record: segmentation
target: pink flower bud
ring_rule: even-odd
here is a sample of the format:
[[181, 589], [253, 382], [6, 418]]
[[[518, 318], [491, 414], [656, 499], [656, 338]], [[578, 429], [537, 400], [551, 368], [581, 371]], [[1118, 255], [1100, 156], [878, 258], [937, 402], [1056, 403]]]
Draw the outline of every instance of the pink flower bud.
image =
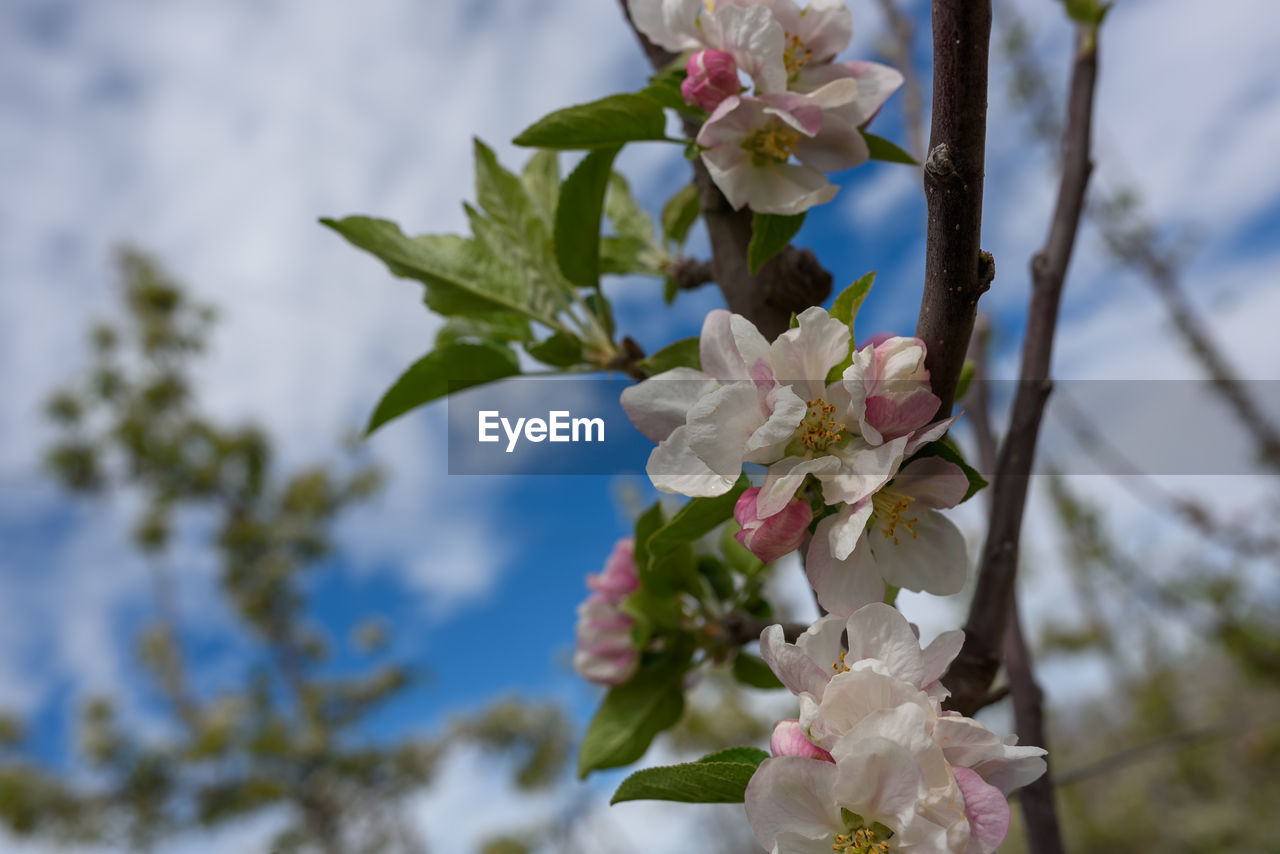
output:
[[866, 367], [862, 380], [865, 408], [860, 421], [860, 429], [864, 437], [875, 444], [908, 434], [928, 424], [937, 411], [940, 401], [931, 391], [929, 371], [924, 367], [926, 351], [924, 342], [914, 337], [886, 337], [878, 335], [859, 352], [870, 355], [862, 360]]
[[632, 640], [631, 632], [636, 622], [624, 613], [602, 593], [598, 592], [588, 597], [578, 608], [578, 619], [574, 660], [575, 669], [587, 680], [606, 685], [619, 685], [629, 680], [638, 666], [639, 654]]
[[761, 488], [753, 487], [744, 492], [735, 506], [734, 516], [743, 529], [734, 534], [735, 539], [761, 560], [768, 563], [798, 548], [802, 542], [812, 519], [812, 510], [807, 502], [799, 498], [793, 498], [779, 513], [760, 519], [757, 514], [757, 499]]
[[634, 559], [634, 541], [630, 538], [625, 538], [618, 541], [607, 560], [603, 571], [587, 577], [587, 586], [612, 604], [617, 605], [639, 586], [638, 572]]
[[773, 756], [796, 756], [834, 762], [832, 755], [825, 750], [811, 743], [806, 736], [797, 719], [783, 719], [776, 725], [770, 740], [770, 749]]
[[686, 64], [687, 76], [680, 86], [682, 94], [687, 103], [712, 111], [729, 96], [738, 94], [742, 89], [735, 60], [731, 54], [722, 50], [707, 49], [692, 54]]

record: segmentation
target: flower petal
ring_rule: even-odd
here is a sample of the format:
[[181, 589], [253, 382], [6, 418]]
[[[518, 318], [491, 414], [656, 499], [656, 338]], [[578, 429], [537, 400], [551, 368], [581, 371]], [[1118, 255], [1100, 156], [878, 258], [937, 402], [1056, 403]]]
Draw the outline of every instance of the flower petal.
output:
[[716, 473], [689, 448], [686, 427], [682, 426], [676, 429], [651, 452], [645, 470], [658, 491], [695, 497], [709, 497], [725, 494], [737, 480], [737, 474], [727, 478]]
[[773, 625], [765, 628], [760, 640], [761, 655], [779, 679], [789, 690], [798, 695], [808, 693], [817, 698], [821, 697], [831, 674], [817, 663], [798, 646], [786, 643], [781, 625]]
[[844, 828], [839, 806], [833, 793], [837, 772], [836, 765], [822, 760], [797, 757], [776, 757], [764, 761], [755, 772], [746, 788], [745, 805], [747, 817], [758, 840], [766, 850], [773, 851], [779, 834], [794, 833], [806, 839], [826, 839], [829, 851], [829, 837]]
[[882, 603], [872, 603], [861, 608], [849, 617], [847, 622], [848, 648], [845, 664], [850, 666], [862, 659], [875, 659], [882, 663], [890, 675], [921, 688], [924, 675], [923, 656], [917, 639], [907, 620], [895, 607]]
[[923, 506], [939, 509], [955, 507], [962, 501], [969, 488], [968, 478], [959, 466], [940, 457], [935, 456], [915, 459], [902, 469], [895, 479], [894, 490], [913, 498]]
[[776, 380], [794, 387], [798, 394], [807, 402], [825, 395], [827, 373], [849, 355], [850, 332], [847, 324], [831, 316], [821, 307], [809, 307], [796, 318], [799, 325], [780, 334], [770, 347], [770, 359]]
[[763, 6], [721, 5], [701, 18], [707, 46], [730, 53], [739, 67], [754, 80], [758, 93], [785, 91], [787, 76], [783, 58], [785, 35], [782, 27], [770, 10]]
[[877, 571], [886, 583], [917, 592], [926, 592], [936, 595], [950, 595], [961, 591], [967, 576], [968, 556], [964, 536], [952, 521], [937, 511], [923, 507], [916, 518], [915, 528], [909, 536], [899, 526], [897, 538], [881, 537], [873, 529], [867, 538]]
[[964, 799], [965, 813], [970, 825], [971, 835], [970, 851], [974, 851], [978, 854], [993, 854], [1006, 837], [1010, 826], [1011, 814], [1007, 799], [999, 789], [985, 782], [976, 772], [961, 766], [952, 769]]
[[621, 395], [621, 403], [630, 420], [642, 434], [656, 442], [664, 440], [678, 427], [684, 424], [688, 409], [699, 399], [715, 387], [716, 381], [700, 371], [684, 367], [678, 367], [657, 375], [624, 390]]
[[805, 564], [806, 574], [820, 604], [830, 613], [842, 617], [847, 617], [859, 608], [872, 602], [883, 601], [885, 586], [866, 547], [866, 538], [861, 539], [853, 554], [844, 560], [835, 559], [831, 547], [831, 530], [837, 518], [833, 516], [820, 521], [816, 528], [807, 553]]

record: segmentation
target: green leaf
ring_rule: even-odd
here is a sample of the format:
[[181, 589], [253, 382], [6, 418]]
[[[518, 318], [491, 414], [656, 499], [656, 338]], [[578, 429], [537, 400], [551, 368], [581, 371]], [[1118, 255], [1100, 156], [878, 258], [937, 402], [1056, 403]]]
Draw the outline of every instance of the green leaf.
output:
[[534, 203], [520, 178], [500, 165], [493, 151], [478, 137], [473, 142], [475, 165], [475, 190], [477, 203], [486, 213], [507, 230], [517, 233], [527, 227], [531, 220], [538, 216]]
[[[624, 780], [611, 799], [612, 804], [635, 800], [661, 800], [688, 803], [741, 803], [744, 799], [746, 787], [758, 767], [769, 755], [763, 751], [750, 748], [732, 748], [691, 763], [642, 769]], [[743, 761], [734, 761], [718, 757], [730, 757]]]
[[662, 274], [662, 262], [666, 260], [664, 254], [650, 243], [636, 236], [609, 236], [601, 239], [600, 248], [600, 274], [626, 275], [630, 274], [657, 275]]
[[660, 502], [656, 501], [636, 519], [634, 538], [634, 557], [638, 567], [648, 564], [648, 546], [649, 540], [653, 533], [665, 525], [665, 513]]
[[641, 239], [647, 245], [654, 245], [654, 230], [652, 217], [637, 202], [625, 177], [619, 173], [615, 172], [609, 176], [605, 210], [616, 236]]
[[770, 757], [769, 753], [759, 748], [744, 746], [737, 746], [720, 750], [696, 760], [699, 763], [721, 762], [728, 763], [749, 764], [757, 766]]
[[866, 131], [860, 131], [867, 144], [870, 154], [870, 159], [912, 165], [918, 165], [917, 161], [906, 151], [891, 141]]
[[733, 573], [725, 563], [712, 555], [704, 554], [697, 557], [696, 565], [698, 572], [703, 578], [718, 601], [726, 601], [732, 598], [736, 592]]
[[762, 561], [735, 539], [733, 535], [742, 528], [734, 523], [725, 526], [722, 533], [720, 545], [722, 554], [728, 566], [735, 571], [749, 578], [759, 572], [766, 565]]
[[586, 295], [584, 302], [589, 312], [596, 317], [608, 337], [612, 339], [616, 331], [613, 311], [611, 303], [603, 293], [598, 292]]
[[651, 376], [659, 374], [676, 367], [687, 367], [700, 370], [700, 339], [696, 337], [689, 337], [675, 342], [667, 346], [640, 362], [640, 367]]
[[875, 280], [876, 272], [872, 271], [855, 281], [837, 296], [829, 313], [831, 317], [841, 320], [849, 326], [851, 350], [848, 356], [829, 371], [826, 380], [829, 384], [838, 381], [848, 367], [853, 363], [853, 349], [856, 345], [856, 334], [855, 329], [856, 317]]
[[960, 503], [967, 501], [989, 484], [984, 477], [965, 460], [963, 456], [953, 445], [947, 437], [925, 445], [912, 459], [917, 459], [937, 456], [960, 467], [964, 473], [969, 484], [967, 491]]
[[861, 305], [868, 294], [874, 283], [876, 272], [872, 271], [857, 280], [840, 293], [834, 301], [829, 313], [831, 317], [841, 320], [848, 325], [852, 336], [854, 332], [856, 317]]
[[630, 141], [665, 140], [666, 119], [662, 104], [646, 94], [630, 93], [610, 96], [590, 103], [568, 107], [552, 113], [534, 123], [515, 138], [515, 145], [553, 149], [587, 149], [618, 146]]
[[528, 341], [532, 339], [533, 335], [528, 319], [522, 315], [509, 312], [490, 312], [473, 315], [449, 318], [437, 333], [435, 341], [437, 347], [465, 341], [470, 342], [499, 342]]
[[740, 651], [733, 661], [732, 668], [732, 675], [738, 682], [753, 687], [769, 690], [779, 689], [785, 687], [762, 658]]
[[805, 220], [806, 213], [789, 216], [756, 213], [753, 218], [752, 236], [748, 249], [748, 260], [751, 274], [756, 274], [764, 264], [786, 247], [799, 231]]
[[581, 364], [585, 361], [583, 343], [577, 336], [565, 331], [559, 331], [544, 340], [525, 348], [529, 355], [540, 362], [553, 367], [569, 367]]
[[680, 86], [687, 75], [685, 67], [687, 55], [682, 55], [650, 77], [650, 83], [642, 92], [660, 102], [666, 107], [679, 111], [688, 111], [699, 108], [691, 107], [684, 99]]
[[580, 747], [578, 761], [579, 776], [584, 778], [592, 771], [626, 765], [640, 758], [657, 735], [677, 722], [683, 713], [684, 703], [683, 679], [688, 667], [687, 656], [675, 656], [644, 663], [630, 681], [609, 691], [588, 726]]
[[383, 396], [373, 413], [365, 434], [370, 434], [383, 424], [421, 405], [461, 389], [520, 374], [519, 366], [514, 353], [507, 348], [491, 344], [459, 343], [435, 349], [410, 367]]
[[557, 152], [552, 150], [538, 150], [528, 159], [521, 178], [525, 189], [537, 208], [547, 226], [553, 226], [556, 206], [558, 201], [561, 179]]
[[406, 237], [396, 223], [386, 220], [353, 215], [342, 220], [322, 219], [323, 224], [335, 230], [354, 245], [369, 252], [384, 261], [393, 274], [418, 280], [426, 285], [426, 301], [429, 307], [443, 315], [475, 315], [502, 309], [519, 312], [553, 327], [559, 327], [549, 304], [534, 299], [534, 293], [528, 282], [511, 275], [510, 268], [498, 262], [475, 241], [452, 235], [427, 235], [414, 238]]
[[1088, 25], [1099, 25], [1111, 5], [1110, 3], [1102, 3], [1097, 0], [1062, 0], [1064, 6], [1069, 17], [1077, 23]]
[[955, 399], [960, 400], [964, 398], [975, 375], [976, 371], [976, 366], [973, 360], [967, 358], [963, 364], [955, 395]]
[[613, 162], [620, 149], [615, 146], [592, 151], [582, 160], [561, 186], [554, 227], [555, 253], [560, 269], [566, 278], [579, 288], [599, 288], [601, 220]]
[[715, 497], [693, 498], [681, 508], [669, 522], [653, 533], [648, 542], [648, 556], [651, 565], [678, 547], [695, 541], [732, 517], [735, 504], [743, 492], [751, 485], [744, 474], [727, 493]]
[[690, 229], [701, 213], [700, 197], [695, 184], [690, 183], [685, 185], [673, 195], [669, 199], [664, 206], [661, 217], [664, 234], [667, 240], [681, 247], [686, 240]]

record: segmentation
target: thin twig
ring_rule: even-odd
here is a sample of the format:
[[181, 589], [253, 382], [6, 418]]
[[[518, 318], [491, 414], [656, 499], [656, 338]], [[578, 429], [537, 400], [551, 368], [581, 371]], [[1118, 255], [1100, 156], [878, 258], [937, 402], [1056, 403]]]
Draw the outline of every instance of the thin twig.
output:
[[1058, 786], [1067, 786], [1101, 775], [1152, 757], [1166, 750], [1175, 750], [1204, 741], [1227, 737], [1244, 735], [1237, 723], [1221, 724], [1168, 735], [1143, 744], [1128, 748], [1094, 762], [1058, 774], [1055, 781]]
[[[1043, 691], [1035, 675], [1031, 654], [1023, 631], [1016, 589], [1011, 591], [1009, 621], [1003, 640], [1003, 654], [1008, 684], [988, 693], [982, 705], [990, 705], [1007, 695], [1013, 698], [1015, 726], [1022, 743], [1048, 749], [1047, 729], [1044, 722], [1044, 700]], [[989, 377], [987, 358], [990, 329], [989, 319], [983, 314], [977, 320], [969, 353], [976, 370], [966, 398], [966, 413], [974, 431], [979, 461], [985, 471], [994, 471], [997, 463], [997, 441], [991, 426], [987, 385]], [[1020, 805], [1024, 814], [1030, 850], [1035, 854], [1062, 854], [1063, 845], [1054, 795], [1055, 779], [1047, 772], [1020, 792]], [[990, 492], [987, 510], [991, 509]]]
[[915, 334], [925, 342], [933, 391], [941, 400], [938, 417], [945, 417], [951, 411], [980, 295], [987, 290], [994, 275], [994, 260], [979, 250], [983, 193], [991, 6], [990, 0], [934, 0], [932, 16], [934, 48], [933, 103], [930, 146], [923, 174], [928, 213], [925, 286]]

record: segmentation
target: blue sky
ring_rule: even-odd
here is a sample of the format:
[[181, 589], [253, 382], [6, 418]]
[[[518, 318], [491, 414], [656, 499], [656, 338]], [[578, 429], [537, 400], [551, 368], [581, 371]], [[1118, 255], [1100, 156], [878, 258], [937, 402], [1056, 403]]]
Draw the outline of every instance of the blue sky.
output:
[[[362, 422], [384, 387], [428, 348], [438, 322], [422, 311], [418, 291], [317, 224], [316, 217], [365, 213], [397, 219], [412, 233], [463, 229], [473, 134], [490, 142], [508, 165], [525, 157], [506, 141], [550, 109], [642, 85], [647, 70], [612, 0], [495, 0], [467, 3], [373, 0], [356, 5], [238, 1], [12, 0], [0, 6], [0, 511], [0, 703], [38, 718], [41, 750], [51, 759], [66, 754], [68, 710], [95, 689], [136, 697], [125, 709], [142, 726], [157, 725], [128, 657], [131, 633], [147, 615], [144, 573], [123, 537], [128, 508], [71, 502], [43, 481], [36, 461], [49, 435], [38, 414], [44, 393], [85, 364], [84, 329], [112, 306], [111, 247], [125, 240], [147, 249], [225, 316], [200, 375], [209, 412], [222, 419], [254, 418], [276, 437], [285, 466], [335, 454], [342, 433]], [[319, 576], [315, 607], [338, 636], [367, 608], [395, 621], [395, 650], [425, 661], [432, 677], [378, 722], [416, 731], [509, 690], [562, 699], [585, 715], [594, 696], [565, 666], [583, 580], [628, 528], [626, 495], [650, 495], [642, 478], [448, 477], [442, 405], [384, 427], [367, 449], [394, 473], [386, 494], [342, 523], [344, 555]], [[1106, 24], [1097, 139], [1099, 185], [1136, 185], [1162, 228], [1197, 236], [1187, 287], [1247, 377], [1277, 380], [1280, 344], [1270, 330], [1280, 308], [1280, 172], [1267, 159], [1280, 135], [1280, 58], [1272, 43], [1280, 12], [1263, 0], [1205, 6], [1192, 0], [1122, 0]], [[814, 247], [841, 287], [871, 268], [881, 272], [859, 329], [908, 332], [914, 324], [923, 270], [923, 200], [912, 170], [874, 163], [842, 176], [842, 195], [811, 214], [797, 242]], [[1055, 372], [1073, 378], [1189, 378], [1195, 370], [1168, 335], [1159, 305], [1135, 278], [1115, 268], [1086, 228], [1069, 283]], [[1027, 291], [1025, 264], [1045, 231], [1054, 185], [1051, 153], [1030, 145], [1006, 96], [1009, 69], [997, 54], [993, 64], [984, 244], [997, 255], [998, 279], [983, 305], [1000, 321], [998, 372], [1012, 377]], [[610, 282], [621, 326], [649, 348], [695, 332], [718, 295], [707, 287], [663, 309], [656, 281]], [[219, 646], [228, 614], [201, 606], [215, 596], [216, 569], [193, 545], [184, 556], [182, 608], [211, 667], [234, 666], [232, 651]], [[676, 146], [628, 148], [619, 163], [653, 212], [688, 174]], [[1066, 70], [1068, 33], [1056, 2], [1016, 0], [1055, 79]], [[1096, 479], [1087, 483], [1141, 541], [1174, 551], [1179, 545], [1122, 494]], [[855, 43], [848, 56], [873, 57], [884, 29], [873, 2], [854, 0]], [[451, 795], [422, 803], [423, 815], [481, 809], [462, 801], [477, 767], [464, 757], [451, 772]], [[1048, 545], [1031, 615], [1043, 615], [1056, 592], [1047, 522], [1033, 513], [1029, 529]], [[910, 599], [905, 606], [931, 633], [954, 624], [957, 604]], [[1224, 501], [1253, 493], [1237, 479], [1228, 485], [1190, 484]], [[891, 101], [876, 130], [901, 140], [900, 106]], [[904, 2], [923, 29], [917, 53], [927, 55], [927, 3]], [[478, 820], [458, 822], [445, 848], [473, 839]], [[643, 811], [631, 811], [627, 832], [644, 840]], [[235, 831], [248, 841], [265, 831], [255, 824]]]

